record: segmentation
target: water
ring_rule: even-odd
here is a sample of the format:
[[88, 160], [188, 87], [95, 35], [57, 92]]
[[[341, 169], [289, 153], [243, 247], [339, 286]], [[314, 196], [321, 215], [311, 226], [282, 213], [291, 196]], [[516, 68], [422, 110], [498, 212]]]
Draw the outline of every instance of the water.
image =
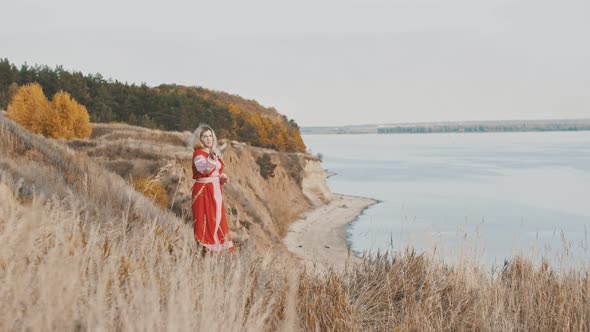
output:
[[590, 132], [530, 132], [526, 133], [479, 133], [364, 135], [304, 135], [304, 141], [310, 150], [323, 155], [324, 167], [338, 174], [327, 180], [333, 192], [374, 198], [381, 201], [367, 210], [348, 227], [348, 240], [354, 252], [385, 250], [399, 251], [409, 244], [422, 252], [434, 253], [445, 261], [454, 262], [474, 258], [477, 262], [498, 265], [518, 252], [532, 258], [546, 256], [554, 264], [584, 264], [590, 261], [588, 245], [590, 229]]

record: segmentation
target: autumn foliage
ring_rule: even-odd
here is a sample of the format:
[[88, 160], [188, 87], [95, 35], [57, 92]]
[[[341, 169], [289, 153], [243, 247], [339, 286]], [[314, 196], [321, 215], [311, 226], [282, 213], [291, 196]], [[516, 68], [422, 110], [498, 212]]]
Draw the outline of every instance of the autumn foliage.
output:
[[90, 117], [85, 107], [72, 98], [67, 92], [60, 91], [54, 95], [51, 105], [55, 118], [59, 119], [61, 130], [54, 131], [54, 133], [59, 133], [59, 137], [67, 139], [90, 137], [92, 130], [90, 123]]
[[278, 151], [301, 152], [305, 151], [305, 145], [300, 135], [298, 126], [292, 122], [285, 121], [279, 117], [275, 118], [263, 115], [257, 112], [249, 112], [234, 104], [229, 104], [227, 109], [234, 115], [232, 125], [230, 137], [234, 139], [241, 139], [256, 146], [260, 146], [274, 149]]
[[50, 104], [44, 94], [40, 85], [35, 83], [31, 83], [21, 87], [17, 91], [13, 96], [7, 108], [7, 116], [25, 128], [35, 133], [46, 135], [47, 128], [47, 122], [51, 113], [50, 108]]
[[61, 91], [55, 94], [51, 102], [46, 98], [40, 85], [36, 83], [29, 83], [19, 88], [13, 96], [7, 108], [7, 116], [18, 123], [29, 131], [51, 138], [63, 138], [69, 140], [76, 138], [86, 138], [90, 136], [92, 128], [89, 115], [85, 107], [74, 100], [68, 93]]
[[[279, 113], [275, 108], [262, 106], [254, 100], [223, 92], [206, 89], [201, 87], [164, 84], [151, 88], [145, 84], [140, 85], [123, 83], [112, 79], [106, 79], [99, 74], [84, 74], [80, 72], [66, 70], [62, 67], [32, 66], [25, 64], [18, 68], [6, 59], [0, 59], [0, 109], [6, 109], [18, 87], [34, 83], [40, 84], [48, 96], [53, 96], [62, 91], [69, 93], [72, 98], [86, 107], [92, 121], [98, 123], [123, 122], [133, 125], [156, 129], [176, 131], [192, 131], [201, 123], [207, 123], [215, 129], [218, 138], [235, 140], [280, 151], [305, 153], [306, 149], [296, 122]], [[49, 123], [45, 135], [51, 137], [67, 137], [72, 134], [72, 126]], [[50, 120], [56, 120], [61, 108], [54, 105], [63, 103], [54, 101]], [[28, 121], [33, 127], [45, 126], [46, 122]], [[43, 133], [41, 129], [35, 127], [34, 132]], [[40, 114], [44, 113], [37, 107], [34, 111]], [[59, 128], [59, 135], [54, 135], [55, 128]], [[82, 128], [78, 124], [74, 128]], [[74, 137], [80, 137], [75, 132]]]

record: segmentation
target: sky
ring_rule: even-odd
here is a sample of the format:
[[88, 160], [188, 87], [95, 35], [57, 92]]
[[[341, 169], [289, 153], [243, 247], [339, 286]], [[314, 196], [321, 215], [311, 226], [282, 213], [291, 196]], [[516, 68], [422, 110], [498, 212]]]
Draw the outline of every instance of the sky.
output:
[[239, 95], [276, 109], [303, 126], [329, 126], [410, 122], [536, 119], [590, 118], [590, 1], [586, 0], [393, 0], [385, 1], [315, 0], [185, 1], [63, 0], [41, 1], [20, 0], [3, 2], [0, 24], [0, 56], [16, 64], [62, 65], [65, 69], [93, 73], [130, 83], [145, 83], [151, 86], [168, 83], [198, 86]]

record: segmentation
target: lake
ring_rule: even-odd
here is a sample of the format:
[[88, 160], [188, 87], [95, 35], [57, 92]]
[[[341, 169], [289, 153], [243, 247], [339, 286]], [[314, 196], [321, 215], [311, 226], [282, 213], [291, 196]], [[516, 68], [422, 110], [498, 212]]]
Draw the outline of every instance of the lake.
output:
[[467, 260], [498, 265], [517, 252], [535, 260], [542, 256], [549, 258], [552, 264], [576, 265], [589, 263], [588, 237], [590, 230], [590, 132], [520, 132], [512, 133], [377, 134], [355, 135], [304, 135], [303, 139], [311, 152], [323, 154], [323, 167], [338, 174], [327, 179], [333, 192], [374, 198], [381, 202], [369, 208], [347, 228], [347, 238], [352, 249], [356, 254], [381, 250], [400, 251], [409, 245], [428, 254], [434, 254], [448, 262]]

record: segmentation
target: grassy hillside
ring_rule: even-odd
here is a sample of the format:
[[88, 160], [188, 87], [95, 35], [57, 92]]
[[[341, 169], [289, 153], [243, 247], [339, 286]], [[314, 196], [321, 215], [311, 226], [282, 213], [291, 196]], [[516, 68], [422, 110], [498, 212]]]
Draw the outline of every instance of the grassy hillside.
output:
[[93, 122], [108, 123], [115, 121], [149, 128], [179, 131], [195, 129], [199, 123], [208, 123], [216, 130], [218, 137], [237, 140], [256, 146], [271, 148], [281, 151], [296, 152], [305, 152], [306, 148], [299, 131], [297, 123], [280, 114], [273, 108], [264, 107], [253, 100], [244, 99], [239, 96], [200, 87], [165, 84], [154, 87], [124, 83], [116, 80], [103, 78], [101, 74], [86, 74], [75, 71], [69, 71], [60, 66], [53, 68], [38, 65], [32, 66], [26, 64], [18, 68], [7, 59], [0, 59], [0, 109], [7, 109], [12, 97], [20, 86], [35, 82], [41, 85], [46, 96], [50, 98], [60, 91], [65, 91], [87, 108]]
[[[516, 258], [497, 271], [484, 271], [468, 260], [458, 266], [448, 266], [428, 256], [411, 251], [368, 259], [342, 273], [330, 272], [322, 275], [301, 269], [297, 261], [281, 250], [261, 250], [243, 245], [231, 256], [201, 256], [196, 249], [191, 226], [168, 209], [159, 207], [128, 185], [124, 178], [104, 167], [122, 167], [107, 158], [97, 159], [104, 141], [122, 134], [111, 128], [96, 131], [96, 138], [69, 144], [30, 134], [0, 114], [0, 269], [0, 330], [163, 330], [328, 331], [553, 330], [590, 331], [590, 271], [586, 265], [566, 272], [553, 270], [546, 264], [534, 266], [525, 258]], [[133, 150], [143, 137], [154, 137], [156, 132], [138, 129], [135, 138], [119, 137], [127, 142], [115, 156], [137, 153], [138, 159], [150, 160], [144, 150], [154, 149], [155, 153], [181, 157], [185, 152], [145, 140], [145, 149]], [[241, 158], [239, 147], [226, 146], [225, 158]], [[162, 133], [161, 141], [177, 142], [184, 133]], [[128, 158], [130, 165], [124, 167], [131, 174], [150, 164], [137, 165]], [[253, 183], [234, 181], [242, 190]], [[252, 202], [258, 199], [254, 190]]]
[[[285, 279], [297, 276], [286, 273], [287, 258], [268, 252], [264, 254], [246, 249], [233, 257], [202, 257], [196, 249], [191, 226], [166, 209], [162, 209], [136, 191], [119, 176], [108, 171], [83, 154], [77, 153], [59, 142], [31, 135], [0, 114], [0, 239], [4, 244], [0, 250], [1, 310], [0, 330], [97, 330], [163, 329], [202, 330], [212, 328], [227, 330], [245, 329], [255, 331], [279, 325], [288, 304], [284, 303], [288, 293], [293, 299], [296, 282]], [[291, 300], [289, 310], [295, 311]], [[218, 317], [222, 310], [226, 315]]]

